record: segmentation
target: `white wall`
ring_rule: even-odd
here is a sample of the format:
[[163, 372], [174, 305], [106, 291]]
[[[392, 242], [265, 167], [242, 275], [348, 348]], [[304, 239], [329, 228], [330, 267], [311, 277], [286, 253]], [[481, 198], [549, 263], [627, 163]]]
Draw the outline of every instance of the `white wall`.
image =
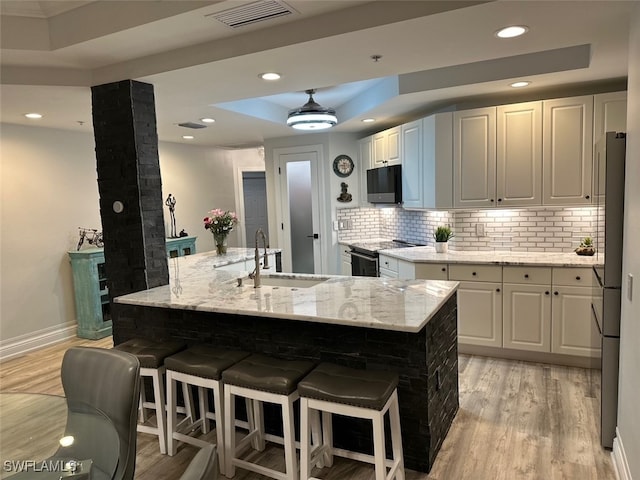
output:
[[[631, 20], [629, 51], [626, 172], [625, 221], [624, 231], [622, 309], [619, 393], [618, 429], [627, 460], [631, 478], [640, 479], [640, 415], [638, 411], [638, 400], [640, 396], [640, 251], [640, 193], [640, 181], [640, 3], [635, 7]], [[629, 300], [626, 294], [628, 282], [627, 274], [632, 274], [634, 278], [633, 302]]]
[[[57, 330], [75, 325], [75, 310], [71, 272], [67, 251], [75, 248], [78, 240], [78, 226], [101, 228], [93, 134], [35, 127], [2, 124], [0, 131], [0, 347], [4, 348], [20, 339], [28, 339], [47, 330]], [[211, 234], [203, 228], [202, 220], [212, 208], [235, 209], [234, 171], [243, 165], [264, 166], [262, 156], [255, 151], [234, 151], [160, 142], [159, 153], [164, 198], [171, 192], [176, 198], [177, 230], [185, 229], [189, 234], [197, 236], [197, 251], [212, 250], [214, 246]], [[236, 245], [238, 240], [232, 235], [229, 244]], [[168, 227], [168, 209], [165, 213], [165, 222]]]

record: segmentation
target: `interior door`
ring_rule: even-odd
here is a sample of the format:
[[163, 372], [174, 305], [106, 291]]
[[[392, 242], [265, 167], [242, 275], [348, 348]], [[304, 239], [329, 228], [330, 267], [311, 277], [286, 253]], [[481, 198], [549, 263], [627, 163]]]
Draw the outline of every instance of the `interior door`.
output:
[[295, 147], [274, 152], [280, 178], [282, 243], [283, 247], [282, 258], [283, 271], [298, 273], [320, 273], [322, 262], [322, 246], [320, 240], [320, 214], [318, 163], [321, 153], [314, 147]]
[[244, 215], [246, 242], [246, 247], [251, 248], [255, 243], [255, 234], [258, 228], [262, 229], [269, 239], [267, 204], [266, 183], [264, 171], [248, 172], [246, 171], [242, 173], [244, 205]]

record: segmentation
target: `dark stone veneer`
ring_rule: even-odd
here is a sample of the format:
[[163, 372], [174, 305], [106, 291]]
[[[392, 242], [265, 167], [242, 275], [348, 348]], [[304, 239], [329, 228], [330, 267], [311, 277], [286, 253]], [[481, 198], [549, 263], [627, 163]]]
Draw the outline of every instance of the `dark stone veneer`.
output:
[[[118, 344], [134, 337], [143, 337], [160, 341], [166, 339], [183, 339], [189, 344], [204, 343], [266, 354], [285, 359], [308, 359], [318, 362], [325, 361], [355, 368], [395, 371], [401, 376], [398, 391], [405, 462], [407, 468], [425, 472], [430, 470], [458, 409], [457, 310], [457, 302], [455, 293], [420, 332], [412, 333], [252, 316], [222, 314], [137, 306], [115, 303], [114, 343]], [[334, 445], [338, 447], [372, 453], [371, 431], [370, 422], [334, 416]], [[277, 410], [268, 410], [266, 404], [267, 430], [278, 431], [280, 418]]]

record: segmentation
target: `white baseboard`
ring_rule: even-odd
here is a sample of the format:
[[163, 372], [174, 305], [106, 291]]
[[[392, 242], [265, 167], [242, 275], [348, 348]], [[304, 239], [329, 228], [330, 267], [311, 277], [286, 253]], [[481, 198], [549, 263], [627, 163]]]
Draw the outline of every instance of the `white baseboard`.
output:
[[77, 326], [76, 322], [68, 322], [60, 326], [50, 327], [4, 341], [0, 341], [0, 361], [9, 359], [29, 352], [76, 336]]
[[613, 441], [612, 458], [617, 479], [620, 480], [633, 480], [631, 474], [629, 466], [619, 430], [616, 427], [616, 436]]

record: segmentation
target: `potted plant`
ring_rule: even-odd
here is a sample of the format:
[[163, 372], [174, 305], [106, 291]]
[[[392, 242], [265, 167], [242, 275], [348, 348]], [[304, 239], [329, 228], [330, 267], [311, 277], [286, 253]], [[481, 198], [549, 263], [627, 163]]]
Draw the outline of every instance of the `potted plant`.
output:
[[454, 236], [451, 229], [448, 225], [446, 226], [440, 226], [436, 228], [434, 235], [436, 252], [441, 253], [447, 252], [447, 244], [448, 240]]
[[574, 250], [578, 255], [591, 256], [595, 254], [595, 248], [593, 244], [592, 238], [589, 236], [587, 236], [582, 239], [579, 247]]

